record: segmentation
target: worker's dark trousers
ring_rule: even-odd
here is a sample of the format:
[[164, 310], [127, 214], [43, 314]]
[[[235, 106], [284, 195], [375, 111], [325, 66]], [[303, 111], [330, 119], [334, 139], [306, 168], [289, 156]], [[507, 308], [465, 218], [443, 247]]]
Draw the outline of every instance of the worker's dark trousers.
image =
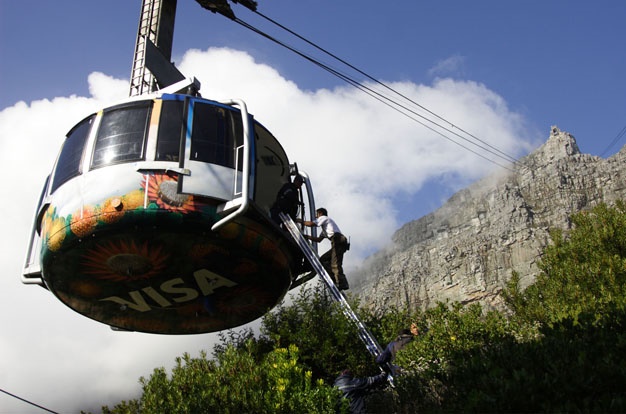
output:
[[320, 260], [326, 270], [333, 278], [336, 284], [340, 290], [345, 290], [349, 288], [349, 285], [343, 270], [343, 257], [348, 247], [348, 243], [347, 239], [343, 234], [335, 233], [331, 239], [330, 237], [331, 245], [331, 249], [320, 257]]

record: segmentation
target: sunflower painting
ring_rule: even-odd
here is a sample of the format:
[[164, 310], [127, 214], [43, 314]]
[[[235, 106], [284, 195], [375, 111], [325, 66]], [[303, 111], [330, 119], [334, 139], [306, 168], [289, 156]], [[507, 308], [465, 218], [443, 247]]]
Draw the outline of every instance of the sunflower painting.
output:
[[199, 210], [192, 195], [182, 194], [178, 193], [178, 177], [169, 175], [165, 173], [161, 174], [149, 174], [144, 176], [144, 185], [147, 189], [149, 201], [154, 203], [160, 208], [167, 210], [179, 212], [197, 211]]
[[72, 233], [79, 237], [85, 237], [93, 232], [97, 224], [97, 219], [98, 209], [91, 206], [85, 206], [85, 207], [74, 212], [70, 217], [70, 228]]
[[163, 271], [169, 258], [169, 254], [163, 250], [163, 246], [153, 243], [122, 239], [109, 239], [104, 244], [99, 244], [85, 252], [82, 263], [85, 274], [94, 276], [99, 279], [115, 281], [127, 281], [149, 279]]
[[67, 232], [67, 224], [64, 217], [59, 217], [56, 213], [56, 207], [51, 206], [47, 211], [42, 222], [42, 232], [43, 246], [53, 252], [59, 251], [62, 245], [65, 240]]
[[179, 334], [212, 332], [238, 326], [260, 317], [279, 302], [286, 293], [292, 280], [292, 254], [280, 233], [259, 218], [259, 210], [251, 209], [214, 232], [210, 227], [222, 216], [216, 212], [220, 199], [178, 193], [179, 176], [151, 170], [107, 192], [96, 189], [89, 193], [88, 202], [79, 197], [59, 198], [60, 204], [50, 203], [41, 223], [41, 259], [44, 279], [48, 288], [69, 307], [93, 319], [118, 328], [153, 333]]

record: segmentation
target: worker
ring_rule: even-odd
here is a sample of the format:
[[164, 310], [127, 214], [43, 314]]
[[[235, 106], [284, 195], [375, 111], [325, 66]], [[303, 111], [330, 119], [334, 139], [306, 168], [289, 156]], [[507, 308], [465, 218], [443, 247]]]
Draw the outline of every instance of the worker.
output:
[[334, 220], [329, 217], [326, 208], [318, 208], [316, 211], [316, 219], [313, 221], [305, 221], [298, 219], [296, 221], [310, 227], [321, 227], [321, 236], [315, 237], [308, 235], [303, 236], [307, 239], [319, 243], [325, 238], [329, 239], [331, 243], [331, 248], [320, 257], [320, 261], [324, 267], [331, 275], [339, 290], [345, 290], [349, 289], [349, 285], [343, 270], [343, 258], [345, 253], [349, 248], [349, 243], [347, 239], [341, 232]]
[[384, 351], [375, 359], [378, 364], [386, 364], [387, 362], [392, 363], [395, 358], [397, 352], [406, 346], [410, 342], [413, 340], [414, 336], [418, 336], [418, 329], [416, 324], [412, 323], [409, 329], [405, 329], [401, 330], [396, 338], [388, 344]]
[[292, 220], [296, 220], [296, 218], [300, 201], [299, 191], [305, 179], [300, 174], [296, 174], [292, 182], [290, 181], [284, 184], [278, 192], [274, 203], [270, 209], [270, 213], [271, 217], [277, 224], [281, 225], [281, 220], [279, 216], [281, 212], [291, 217]]
[[367, 413], [365, 405], [365, 400], [368, 394], [372, 392], [376, 388], [381, 386], [386, 383], [388, 374], [384, 373], [374, 376], [362, 378], [355, 377], [349, 369], [345, 369], [334, 381], [334, 386], [342, 392], [342, 398], [349, 400], [349, 410], [350, 414], [363, 414]]

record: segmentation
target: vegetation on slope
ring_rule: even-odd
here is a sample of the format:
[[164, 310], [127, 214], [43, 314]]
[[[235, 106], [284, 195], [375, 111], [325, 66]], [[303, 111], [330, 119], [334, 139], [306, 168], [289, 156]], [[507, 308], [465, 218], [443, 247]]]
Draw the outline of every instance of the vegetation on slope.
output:
[[[352, 306], [377, 338], [386, 342], [393, 339], [399, 330], [415, 322], [422, 328], [429, 328], [399, 353], [395, 362], [404, 369], [394, 387], [372, 395], [368, 405], [371, 412], [389, 413], [502, 412], [626, 412], [626, 205], [621, 202], [612, 207], [601, 205], [590, 211], [572, 215], [572, 231], [552, 233], [553, 244], [546, 249], [539, 265], [541, 271], [534, 284], [522, 290], [515, 274], [502, 294], [511, 311], [506, 314], [482, 309], [479, 305], [462, 306], [458, 303], [441, 303], [428, 311], [389, 310], [375, 315], [353, 300]], [[291, 305], [280, 306], [263, 319], [261, 332], [257, 337], [250, 331], [228, 332], [213, 350], [213, 358], [182, 355], [169, 375], [163, 368], [156, 368], [149, 378], [140, 378], [144, 392], [139, 399], [121, 402], [112, 408], [103, 407], [103, 413], [280, 413], [335, 413], [338, 394], [331, 384], [341, 370], [349, 367], [360, 377], [380, 372], [349, 323], [321, 286], [303, 288]]]

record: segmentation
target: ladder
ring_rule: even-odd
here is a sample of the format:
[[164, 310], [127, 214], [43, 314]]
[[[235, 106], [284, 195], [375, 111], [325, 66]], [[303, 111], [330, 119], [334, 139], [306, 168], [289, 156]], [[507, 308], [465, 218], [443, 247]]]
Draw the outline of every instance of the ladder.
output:
[[[323, 266], [318, 257], [312, 248], [291, 218], [287, 215], [281, 212], [279, 216], [286, 228], [305, 256], [313, 267], [314, 271], [318, 274], [329, 289], [334, 300], [339, 304], [344, 315], [354, 324], [358, 331], [359, 337], [366, 347], [369, 353], [375, 358], [382, 354], [382, 349], [376, 339], [358, 317], [351, 308], [343, 294], [338, 289], [333, 280]], [[389, 383], [393, 386], [393, 381], [392, 372], [394, 372], [393, 368], [390, 363], [387, 363], [380, 367], [382, 371], [387, 373]]]
[[146, 58], [148, 42], [152, 42], [162, 52], [166, 59], [170, 60], [172, 47], [175, 14], [177, 0], [143, 0], [142, 5], [131, 73], [130, 80], [130, 96], [136, 96], [152, 92], [156, 90], [156, 81], [153, 75], [146, 67]]

